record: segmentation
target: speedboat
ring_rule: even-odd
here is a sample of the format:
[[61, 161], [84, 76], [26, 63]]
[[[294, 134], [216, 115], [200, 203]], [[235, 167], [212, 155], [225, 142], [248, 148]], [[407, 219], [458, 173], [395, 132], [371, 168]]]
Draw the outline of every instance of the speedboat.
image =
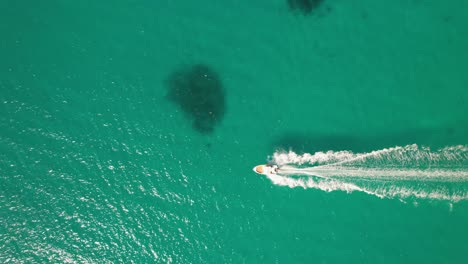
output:
[[258, 165], [254, 167], [253, 170], [255, 172], [258, 174], [268, 175], [269, 174], [277, 174], [279, 169], [280, 168], [276, 165]]

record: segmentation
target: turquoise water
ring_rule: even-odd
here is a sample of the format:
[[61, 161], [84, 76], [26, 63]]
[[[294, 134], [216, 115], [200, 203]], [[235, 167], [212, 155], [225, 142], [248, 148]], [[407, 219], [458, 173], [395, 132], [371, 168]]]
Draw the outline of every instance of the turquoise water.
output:
[[[451, 153], [442, 169], [448, 170], [441, 181], [423, 180], [419, 177], [395, 182], [391, 179], [368, 188], [397, 190], [395, 195], [374, 195], [354, 189], [320, 188], [313, 184], [299, 184], [301, 179], [289, 178], [289, 185], [252, 172], [252, 167], [265, 162], [281, 150], [312, 154], [327, 150], [363, 153], [412, 144], [430, 147], [433, 154], [441, 148], [468, 144], [467, 91], [468, 1], [395, 1], [388, 3], [326, 0], [310, 14], [289, 10], [286, 0], [226, 1], [52, 1], [38, 3], [6, 0], [0, 2], [0, 228], [0, 262], [27, 263], [130, 263], [467, 263], [468, 207], [467, 199], [455, 199], [468, 194], [467, 181], [449, 171], [467, 171], [464, 146]], [[219, 120], [202, 114], [212, 129], [195, 129], [193, 118], [200, 118], [200, 112], [186, 110], [169, 98], [167, 81], [173, 73], [198, 64], [207, 65], [222, 83]], [[380, 174], [368, 173], [352, 184], [375, 180]], [[399, 169], [404, 171], [418, 162], [410, 155]], [[406, 196], [397, 195], [399, 190], [407, 190]], [[432, 167], [431, 161], [418, 167]], [[418, 195], [433, 192], [440, 196]]]

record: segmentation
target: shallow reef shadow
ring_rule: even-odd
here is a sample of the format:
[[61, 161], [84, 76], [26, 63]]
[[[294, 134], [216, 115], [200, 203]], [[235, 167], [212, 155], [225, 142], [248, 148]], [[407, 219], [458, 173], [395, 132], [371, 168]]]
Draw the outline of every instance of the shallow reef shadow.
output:
[[324, 0], [287, 0], [288, 5], [290, 10], [296, 12], [296, 11], [301, 13], [304, 15], [308, 15], [310, 14], [322, 4]]
[[165, 82], [167, 89], [167, 99], [179, 106], [189, 119], [192, 119], [192, 125], [195, 130], [203, 134], [209, 134], [213, 132], [217, 124], [221, 122], [224, 116], [226, 110], [225, 101], [225, 93], [223, 85], [219, 76], [215, 71], [208, 66], [203, 64], [197, 64], [186, 67], [182, 67], [176, 70], [169, 75]]

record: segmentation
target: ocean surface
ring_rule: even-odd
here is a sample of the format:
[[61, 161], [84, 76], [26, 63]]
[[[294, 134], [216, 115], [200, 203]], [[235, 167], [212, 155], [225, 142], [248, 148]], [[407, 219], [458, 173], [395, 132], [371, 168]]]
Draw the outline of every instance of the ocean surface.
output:
[[[361, 1], [325, 0], [316, 5], [300, 5], [307, 0], [198, 1], [188, 0], [41, 1], [1, 0], [0, 9], [0, 263], [468, 263], [468, 51], [468, 0], [439, 1], [433, 0]], [[269, 162], [285, 167], [279, 175], [259, 175], [252, 171], [253, 166]]]

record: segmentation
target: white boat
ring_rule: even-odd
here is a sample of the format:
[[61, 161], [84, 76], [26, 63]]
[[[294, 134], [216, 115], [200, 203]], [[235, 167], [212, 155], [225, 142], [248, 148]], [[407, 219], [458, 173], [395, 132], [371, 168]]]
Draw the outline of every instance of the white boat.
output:
[[279, 169], [280, 168], [276, 165], [258, 165], [253, 168], [253, 171], [259, 174], [267, 175], [270, 174], [277, 174]]

